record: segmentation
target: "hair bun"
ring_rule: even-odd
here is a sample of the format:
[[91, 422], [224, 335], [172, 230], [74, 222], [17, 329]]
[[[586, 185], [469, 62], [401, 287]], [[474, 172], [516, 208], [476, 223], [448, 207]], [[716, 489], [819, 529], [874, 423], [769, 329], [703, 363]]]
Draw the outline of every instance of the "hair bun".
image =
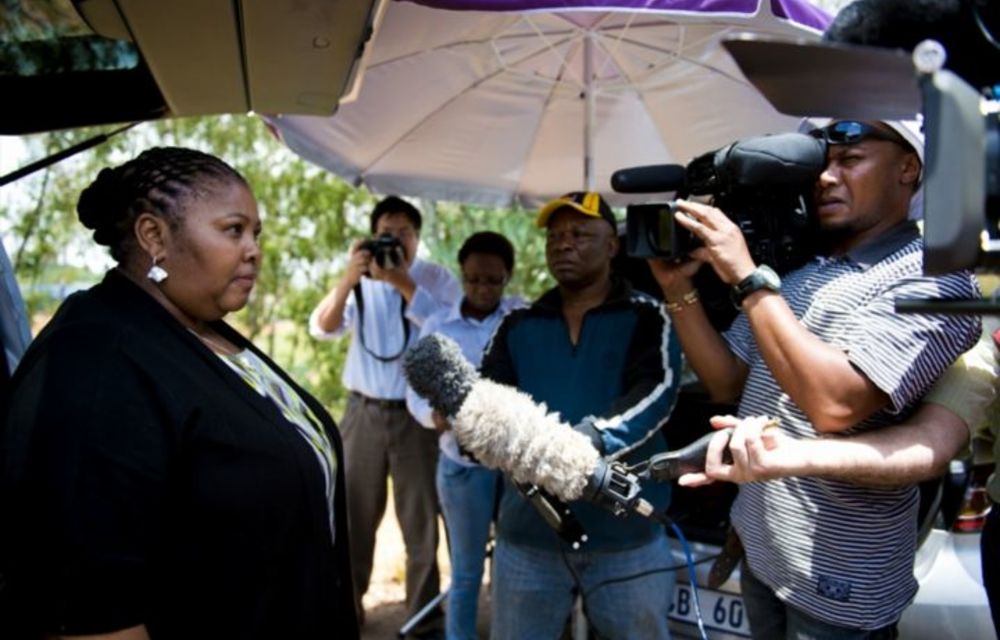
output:
[[116, 226], [127, 214], [127, 200], [125, 185], [121, 184], [117, 168], [103, 168], [97, 177], [81, 194], [77, 204], [78, 218], [85, 227], [94, 231], [94, 239], [98, 244], [107, 245], [114, 239]]

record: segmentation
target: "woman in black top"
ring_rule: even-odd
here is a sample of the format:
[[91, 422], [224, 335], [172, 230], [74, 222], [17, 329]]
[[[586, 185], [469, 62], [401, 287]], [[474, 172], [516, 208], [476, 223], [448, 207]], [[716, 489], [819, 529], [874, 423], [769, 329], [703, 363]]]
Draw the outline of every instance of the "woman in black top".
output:
[[334, 424], [325, 410], [268, 358], [221, 319], [246, 304], [260, 266], [258, 211], [248, 184], [235, 170], [213, 156], [182, 148], [155, 148], [116, 168], [102, 170], [78, 201], [79, 218], [119, 263], [95, 288], [69, 297], [29, 349], [14, 376], [0, 442], [0, 540], [6, 624], [15, 628], [0, 635], [26, 638], [72, 635], [121, 638], [358, 638], [351, 588], [340, 442]]

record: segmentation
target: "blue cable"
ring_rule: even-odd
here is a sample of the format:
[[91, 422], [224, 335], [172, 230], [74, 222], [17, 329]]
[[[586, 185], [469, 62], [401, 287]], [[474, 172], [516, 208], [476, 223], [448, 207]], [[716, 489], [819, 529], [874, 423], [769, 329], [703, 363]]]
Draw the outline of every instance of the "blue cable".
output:
[[694, 603], [694, 608], [698, 627], [702, 640], [708, 640], [707, 633], [705, 628], [700, 605], [698, 587], [693, 558], [689, 545], [682, 531], [673, 520], [664, 514], [657, 514], [662, 518], [661, 522], [665, 524], [669, 524], [680, 542], [686, 558], [689, 580], [693, 595]]

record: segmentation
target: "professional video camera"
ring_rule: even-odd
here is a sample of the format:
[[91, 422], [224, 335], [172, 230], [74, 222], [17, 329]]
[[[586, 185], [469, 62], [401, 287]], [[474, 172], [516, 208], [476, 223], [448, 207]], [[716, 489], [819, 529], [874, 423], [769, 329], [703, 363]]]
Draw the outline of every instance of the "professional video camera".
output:
[[[741, 229], [754, 260], [783, 273], [800, 266], [815, 254], [817, 221], [814, 204], [814, 185], [825, 164], [825, 143], [808, 135], [791, 133], [743, 139], [697, 157], [687, 165], [653, 165], [623, 169], [612, 174], [612, 188], [621, 193], [649, 193], [676, 192], [679, 197], [712, 196], [713, 204], [728, 215]], [[697, 241], [674, 220], [675, 207], [672, 202], [657, 204], [630, 205], [627, 209], [625, 251], [629, 258], [663, 257], [682, 258], [697, 246]], [[719, 331], [728, 327], [737, 312], [731, 303], [730, 288], [720, 280], [712, 269], [700, 269], [693, 280], [711, 322]], [[642, 276], [630, 273], [629, 277], [641, 288]], [[627, 269], [632, 260], [625, 260], [622, 265]]]
[[[816, 221], [814, 202], [815, 183], [825, 164], [825, 146], [823, 142], [807, 135], [790, 133], [744, 139], [697, 157], [685, 167], [674, 165], [653, 165], [619, 170], [612, 176], [611, 185], [616, 191], [626, 193], [644, 193], [676, 191], [679, 197], [711, 195], [713, 204], [725, 213], [740, 227], [755, 261], [783, 273], [801, 265], [815, 254]], [[626, 227], [626, 250], [631, 257], [649, 257], [682, 258], [699, 245], [696, 239], [674, 220], [675, 206], [670, 203], [631, 205], [627, 208]]]
[[402, 262], [402, 256], [403, 248], [399, 239], [388, 233], [384, 233], [372, 238], [366, 239], [359, 245], [359, 249], [369, 251], [377, 265], [383, 269], [395, 267]]
[[[724, 43], [743, 73], [779, 111], [791, 115], [878, 119], [911, 119], [922, 113], [926, 143], [924, 219], [925, 273], [938, 274], [966, 267], [996, 271], [1000, 261], [1000, 105], [997, 101], [1000, 77], [1000, 3], [980, 0], [857, 0], [839, 13], [819, 43], [786, 42], [742, 35]], [[947, 305], [928, 305], [925, 310], [945, 311]], [[984, 311], [983, 305], [968, 304], [968, 311]], [[949, 305], [959, 312], [962, 304]]]

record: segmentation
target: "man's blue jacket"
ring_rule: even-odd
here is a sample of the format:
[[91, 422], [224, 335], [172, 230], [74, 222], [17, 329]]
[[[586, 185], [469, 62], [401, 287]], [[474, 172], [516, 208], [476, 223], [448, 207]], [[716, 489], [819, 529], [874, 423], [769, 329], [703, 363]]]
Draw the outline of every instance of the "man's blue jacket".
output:
[[[674, 407], [681, 376], [681, 351], [666, 311], [660, 303], [644, 293], [634, 291], [626, 280], [616, 278], [606, 301], [585, 314], [577, 344], [572, 344], [564, 317], [558, 287], [547, 292], [529, 308], [513, 312], [505, 318], [487, 348], [481, 367], [483, 376], [526, 392], [570, 424], [591, 423], [583, 429], [601, 443], [605, 456], [624, 453], [623, 460], [636, 463], [666, 449], [666, 440], [660, 429]], [[576, 501], [571, 507], [589, 537], [583, 551], [622, 550], [646, 544], [662, 531], [659, 525], [633, 514], [621, 519], [599, 506]], [[498, 521], [498, 537], [511, 543], [552, 550], [559, 548], [559, 538], [509, 481], [504, 488]], [[665, 509], [669, 501], [669, 483], [645, 484], [641, 495], [659, 510]]]

